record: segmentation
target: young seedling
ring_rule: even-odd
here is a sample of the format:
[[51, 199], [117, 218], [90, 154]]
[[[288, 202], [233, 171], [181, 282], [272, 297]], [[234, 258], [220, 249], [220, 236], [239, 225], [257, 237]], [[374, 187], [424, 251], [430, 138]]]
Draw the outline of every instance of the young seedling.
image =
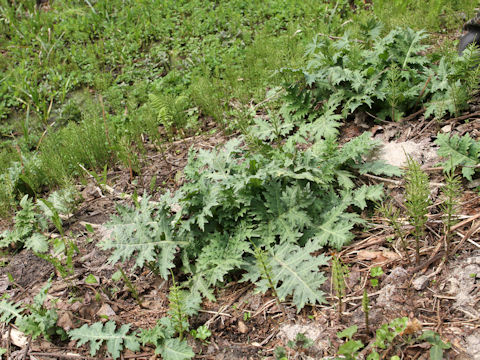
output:
[[366, 289], [364, 289], [362, 300], [362, 307], [365, 317], [365, 325], [367, 334], [371, 333], [370, 332], [369, 325], [369, 300], [368, 295]]
[[281, 303], [281, 300], [277, 292], [273, 279], [272, 273], [272, 269], [267, 260], [268, 255], [267, 251], [261, 248], [256, 246], [252, 243], [255, 250], [254, 255], [257, 261], [258, 267], [263, 278], [268, 281], [268, 286], [272, 292], [276, 300], [278, 306], [282, 311], [284, 319], [286, 315], [283, 307]]
[[392, 226], [397, 237], [400, 238], [403, 249], [407, 260], [410, 265], [410, 258], [408, 252], [406, 237], [400, 220], [400, 212], [398, 208], [396, 208], [390, 203], [383, 203], [380, 205], [378, 207], [379, 212], [388, 220], [391, 226]]
[[172, 286], [170, 287], [169, 302], [168, 317], [175, 334], [176, 332], [181, 341], [184, 337], [184, 333], [189, 331], [189, 323], [188, 321], [189, 317], [197, 313], [199, 308], [200, 308], [201, 298], [197, 293], [192, 293], [191, 291], [183, 289], [181, 285], [176, 282], [172, 272], [171, 271], [172, 279]]
[[405, 184], [405, 204], [410, 220], [409, 220], [414, 229], [414, 233], [416, 244], [416, 264], [420, 264], [420, 242], [424, 235], [425, 226], [427, 221], [428, 207], [431, 203], [428, 176], [421, 169], [419, 163], [407, 155], [407, 164], [408, 166], [405, 178], [406, 183]]
[[397, 64], [391, 63], [390, 69], [387, 73], [387, 79], [388, 83], [387, 90], [387, 101], [391, 108], [391, 120], [395, 122], [401, 119], [402, 114], [396, 112], [399, 104], [403, 100], [403, 96], [402, 91], [400, 88], [401, 78], [401, 71]]
[[341, 262], [340, 258], [335, 255], [332, 258], [332, 286], [334, 290], [338, 300], [338, 304], [337, 308], [339, 317], [341, 317], [343, 305], [343, 299], [345, 295], [346, 291], [346, 286], [345, 279], [348, 273], [348, 270], [345, 265]]
[[117, 271], [112, 276], [112, 280], [117, 281], [121, 279], [122, 279], [127, 287], [128, 290], [133, 297], [137, 303], [138, 305], [142, 307], [142, 300], [138, 293], [137, 289], [129, 278], [125, 273], [121, 267], [119, 267]]
[[338, 348], [338, 354], [343, 355], [345, 359], [350, 360], [354, 360], [358, 359], [359, 354], [359, 350], [363, 348], [364, 344], [361, 341], [352, 339], [353, 335], [357, 332], [358, 326], [354, 325], [342, 331], [337, 333], [338, 338], [344, 338], [347, 340]]
[[370, 274], [371, 278], [370, 280], [371, 284], [373, 287], [377, 287], [379, 282], [378, 278], [382, 275], [384, 274], [383, 269], [379, 266], [375, 266], [370, 269]]
[[197, 330], [193, 329], [190, 332], [190, 333], [194, 339], [200, 340], [204, 343], [208, 344], [211, 343], [207, 340], [212, 334], [211, 332], [206, 325], [202, 325], [196, 329]]
[[445, 240], [445, 245], [446, 257], [448, 258], [450, 254], [452, 233], [451, 229], [455, 222], [455, 216], [458, 209], [461, 186], [459, 177], [454, 175], [454, 167], [445, 175], [445, 186], [441, 189], [444, 197], [444, 202], [441, 207], [444, 214]]

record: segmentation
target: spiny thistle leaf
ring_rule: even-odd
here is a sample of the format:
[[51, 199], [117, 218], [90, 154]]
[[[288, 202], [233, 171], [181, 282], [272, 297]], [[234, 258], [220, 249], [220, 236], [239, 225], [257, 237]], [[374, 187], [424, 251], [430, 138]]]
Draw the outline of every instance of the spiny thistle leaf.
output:
[[163, 346], [157, 349], [156, 352], [160, 354], [164, 360], [181, 360], [190, 359], [194, 357], [195, 355], [192, 349], [185, 340], [181, 340], [177, 338], [169, 338], [164, 341]]
[[129, 259], [136, 252], [135, 267], [143, 267], [146, 262], [157, 262], [160, 273], [163, 278], [168, 278], [168, 270], [174, 267], [173, 260], [175, 256], [177, 246], [181, 243], [173, 240], [168, 219], [162, 212], [158, 215], [154, 214], [155, 208], [149, 204], [149, 197], [144, 197], [139, 205], [139, 209], [128, 209], [126, 208], [119, 210], [120, 215], [113, 218], [107, 226], [112, 230], [111, 236], [102, 240], [99, 246], [106, 250], [113, 249], [113, 252], [109, 260], [112, 263]]
[[371, 186], [364, 185], [354, 191], [353, 194], [352, 204], [358, 207], [363, 210], [367, 205], [366, 200], [373, 201], [380, 201], [384, 195], [383, 187], [382, 183], [377, 185]]
[[[318, 250], [321, 247], [313, 241], [309, 241], [304, 247], [289, 243], [285, 243], [275, 246], [269, 250], [269, 254], [267, 267], [271, 270], [270, 278], [272, 279], [277, 292], [279, 296], [282, 300], [291, 294], [293, 297], [293, 301], [299, 311], [308, 303], [320, 303], [325, 302], [323, 292], [319, 289], [326, 279], [323, 274], [319, 270], [319, 266], [324, 266], [328, 264], [328, 258], [322, 255], [315, 257], [310, 254]], [[269, 288], [268, 283], [258, 266], [256, 264], [252, 264], [247, 267], [248, 273], [244, 276], [243, 280], [250, 280], [257, 284], [259, 291], [265, 292]]]
[[138, 351], [140, 348], [138, 340], [135, 335], [126, 335], [129, 331], [130, 325], [122, 325], [118, 331], [116, 331], [116, 324], [112, 320], [103, 325], [100, 321], [91, 325], [85, 324], [80, 328], [69, 331], [68, 333], [72, 340], [77, 340], [77, 347], [90, 342], [90, 353], [92, 357], [97, 353], [103, 343], [106, 342], [107, 348], [107, 352], [115, 359], [119, 358], [121, 352], [125, 347], [133, 351]]
[[223, 236], [216, 234], [209, 245], [205, 246], [197, 258], [196, 267], [197, 274], [201, 274], [206, 280], [209, 286], [214, 286], [223, 281], [225, 276], [232, 270], [237, 268], [241, 268], [244, 263], [243, 257], [246, 252], [251, 252], [249, 243], [241, 238], [241, 233], [233, 237]]
[[401, 176], [403, 173], [399, 167], [388, 164], [382, 160], [375, 160], [377, 161], [363, 163], [354, 167], [358, 169], [360, 174], [364, 174], [383, 175], [391, 177], [394, 176]]
[[184, 360], [193, 358], [195, 354], [193, 352], [191, 348], [185, 340], [181, 340], [177, 338], [174, 338], [175, 332], [174, 325], [170, 317], [164, 317], [159, 320], [154, 328], [150, 329], [143, 329], [139, 334], [139, 340], [143, 345], [147, 344], [151, 344], [155, 346], [155, 354], [161, 354], [162, 358], [166, 360]]
[[438, 155], [448, 159], [448, 160], [440, 164], [444, 167], [444, 172], [449, 172], [453, 169], [459, 166], [462, 166], [462, 174], [466, 179], [471, 181], [475, 171], [475, 167], [480, 161], [480, 143], [472, 139], [469, 134], [460, 137], [456, 134], [450, 136], [450, 134], [443, 134], [439, 133], [435, 142], [439, 146]]
[[25, 248], [30, 249], [35, 252], [38, 253], [43, 253], [47, 252], [49, 247], [48, 238], [42, 234], [40, 233], [34, 233], [34, 234], [25, 240]]
[[9, 323], [12, 319], [17, 318], [17, 319], [22, 318], [22, 314], [20, 313], [24, 310], [21, 309], [19, 304], [12, 303], [5, 300], [0, 300], [0, 322], [5, 323]]

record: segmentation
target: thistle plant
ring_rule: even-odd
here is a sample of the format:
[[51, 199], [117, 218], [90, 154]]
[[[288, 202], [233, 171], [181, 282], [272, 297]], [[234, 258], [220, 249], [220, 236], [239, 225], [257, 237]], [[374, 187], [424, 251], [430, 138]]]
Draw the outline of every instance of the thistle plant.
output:
[[346, 284], [345, 279], [348, 273], [346, 266], [341, 262], [340, 258], [335, 255], [332, 258], [332, 286], [334, 290], [338, 300], [338, 304], [337, 308], [339, 316], [341, 316], [343, 307], [343, 299], [346, 293]]
[[460, 193], [461, 189], [460, 184], [460, 178], [454, 174], [454, 168], [453, 168], [445, 174], [445, 181], [446, 185], [442, 189], [442, 193], [444, 197], [444, 202], [441, 207], [444, 214], [445, 242], [446, 257], [448, 258], [451, 248], [451, 242], [452, 234], [451, 227], [456, 223], [455, 216], [458, 209]]
[[425, 226], [427, 221], [428, 207], [431, 203], [428, 176], [421, 169], [419, 163], [407, 155], [407, 166], [408, 166], [405, 178], [406, 183], [405, 184], [405, 204], [409, 218], [410, 223], [414, 228], [414, 235], [416, 243], [416, 264], [418, 265], [420, 261], [420, 242], [424, 235]]

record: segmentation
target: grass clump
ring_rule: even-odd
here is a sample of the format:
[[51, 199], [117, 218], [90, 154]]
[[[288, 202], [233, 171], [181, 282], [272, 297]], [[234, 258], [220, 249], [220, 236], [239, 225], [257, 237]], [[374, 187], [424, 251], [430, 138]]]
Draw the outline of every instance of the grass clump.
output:
[[473, 0], [461, 0], [457, 1], [441, 0], [429, 0], [425, 1], [417, 0], [398, 0], [394, 1], [384, 0], [374, 0], [372, 6], [374, 14], [380, 19], [388, 19], [387, 26], [391, 28], [398, 26], [408, 26], [417, 29], [423, 28], [433, 32], [444, 32], [453, 29], [459, 29], [465, 20], [471, 18], [474, 14], [474, 7], [479, 4]]
[[61, 184], [67, 182], [70, 178], [81, 175], [82, 170], [79, 166], [80, 163], [85, 167], [91, 169], [99, 168], [113, 159], [113, 149], [109, 144], [110, 139], [107, 138], [107, 130], [103, 121], [99, 118], [91, 118], [85, 119], [78, 124], [74, 123], [70, 124], [53, 135], [45, 138], [40, 147], [40, 154], [39, 158], [48, 184], [53, 185]]

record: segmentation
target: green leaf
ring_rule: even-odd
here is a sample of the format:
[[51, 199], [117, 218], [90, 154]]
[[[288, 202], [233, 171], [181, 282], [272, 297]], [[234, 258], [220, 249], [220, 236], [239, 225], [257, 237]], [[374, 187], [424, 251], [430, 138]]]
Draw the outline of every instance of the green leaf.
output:
[[457, 134], [451, 135], [438, 133], [436, 142], [434, 143], [439, 146], [438, 155], [447, 159], [448, 160], [440, 164], [446, 173], [459, 166], [462, 166], [462, 174], [466, 179], [471, 181], [475, 171], [475, 167], [480, 161], [480, 143], [472, 139], [468, 133], [460, 138]]
[[134, 267], [142, 267], [149, 262], [157, 262], [160, 274], [164, 279], [168, 278], [169, 270], [175, 266], [173, 262], [177, 248], [182, 242], [175, 240], [172, 235], [169, 221], [166, 215], [162, 212], [156, 215], [154, 214], [155, 208], [149, 204], [149, 197], [144, 197], [139, 205], [139, 209], [120, 209], [120, 216], [114, 217], [107, 226], [112, 231], [110, 237], [102, 240], [99, 245], [102, 249], [109, 250], [113, 250], [112, 254], [109, 259], [109, 263], [115, 263], [119, 261], [125, 261], [134, 255], [136, 259]]
[[[268, 265], [272, 270], [270, 275], [275, 286], [280, 299], [284, 299], [289, 295], [293, 295], [293, 300], [298, 312], [308, 303], [321, 303], [325, 302], [323, 292], [319, 289], [326, 279], [323, 274], [319, 270], [319, 266], [326, 266], [329, 259], [322, 254], [316, 257], [309, 255], [320, 248], [313, 241], [309, 241], [304, 247], [289, 243], [284, 243], [273, 247], [269, 253]], [[256, 283], [260, 291], [266, 291], [268, 287], [266, 279], [263, 278], [259, 269], [256, 265], [247, 267], [249, 274], [243, 279], [250, 279]]]
[[373, 277], [378, 277], [384, 274], [383, 269], [379, 266], [375, 266], [370, 269], [370, 275]]
[[160, 354], [164, 360], [181, 360], [190, 359], [194, 357], [195, 355], [192, 349], [185, 340], [181, 340], [177, 338], [170, 338], [166, 339], [162, 347], [155, 352]]
[[348, 340], [348, 341], [341, 345], [338, 350], [338, 353], [342, 355], [348, 355], [352, 356], [356, 354], [358, 350], [362, 349], [364, 346], [362, 342], [360, 341]]
[[237, 236], [229, 237], [217, 234], [212, 237], [211, 243], [204, 247], [202, 251], [198, 256], [196, 264], [196, 273], [199, 274], [206, 279], [209, 287], [214, 286], [223, 281], [225, 276], [233, 269], [240, 268], [245, 264], [243, 257], [246, 252], [251, 252], [250, 248], [250, 244], [241, 237], [242, 233]]
[[0, 322], [4, 323], [8, 323], [13, 319], [17, 318], [17, 319], [22, 317], [21, 311], [22, 312], [23, 310], [21, 309], [19, 304], [12, 303], [5, 300], [0, 300]]
[[342, 338], [352, 339], [353, 335], [357, 333], [358, 327], [357, 325], [354, 325], [347, 328], [342, 331], [337, 333], [337, 337]]
[[34, 234], [25, 240], [25, 248], [30, 249], [35, 252], [38, 253], [45, 253], [47, 252], [49, 248], [49, 244], [48, 239], [47, 237], [40, 233], [34, 233]]
[[443, 351], [442, 347], [437, 345], [433, 345], [430, 349], [430, 360], [443, 360]]
[[386, 163], [382, 160], [375, 160], [377, 161], [363, 163], [357, 166], [356, 167], [362, 175], [367, 173], [376, 175], [395, 176], [402, 176], [403, 172], [399, 167], [391, 165]]
[[96, 284], [98, 283], [97, 279], [93, 274], [89, 274], [85, 279], [85, 283], [88, 284]]
[[91, 325], [85, 324], [81, 327], [67, 332], [72, 340], [77, 340], [77, 347], [90, 342], [90, 352], [91, 356], [95, 356], [102, 344], [105, 342], [107, 346], [107, 352], [115, 359], [119, 358], [121, 352], [125, 347], [133, 351], [138, 351], [140, 348], [137, 338], [133, 335], [126, 335], [129, 331], [130, 325], [122, 325], [118, 331], [116, 331], [116, 324], [112, 320], [103, 325], [100, 321]]

